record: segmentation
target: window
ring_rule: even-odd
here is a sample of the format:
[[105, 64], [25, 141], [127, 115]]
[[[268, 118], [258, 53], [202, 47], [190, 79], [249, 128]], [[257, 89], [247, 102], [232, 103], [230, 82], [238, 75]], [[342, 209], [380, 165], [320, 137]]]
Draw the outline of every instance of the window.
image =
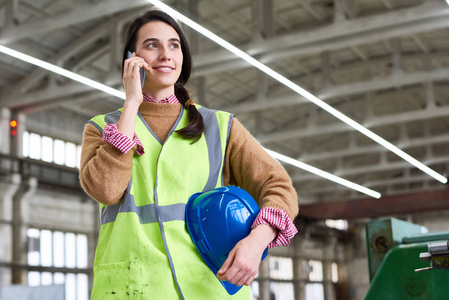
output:
[[46, 136], [42, 136], [35, 133], [24, 132], [23, 137], [23, 147], [22, 152], [23, 156], [48, 162], [75, 168], [79, 168], [80, 166], [81, 146], [70, 142], [66, 142], [62, 140], [56, 139]]
[[71, 167], [75, 168], [77, 164], [76, 163], [76, 146], [74, 143], [66, 142], [65, 145], [65, 165]]
[[255, 280], [251, 283], [250, 288], [250, 290], [251, 300], [258, 300], [260, 296], [259, 293], [259, 282], [256, 280]]
[[271, 256], [270, 258], [269, 256], [270, 272], [270, 277], [274, 279], [288, 280], [292, 280], [293, 278], [293, 263], [291, 258], [285, 257], [277, 257]]
[[24, 157], [28, 157], [30, 156], [29, 151], [29, 142], [30, 136], [29, 138], [29, 133], [25, 131], [23, 134], [23, 145], [22, 154]]
[[293, 280], [293, 259], [286, 257], [279, 257], [272, 256], [269, 257], [270, 273], [270, 278], [274, 280], [270, 284], [270, 288], [273, 299], [294, 300], [294, 289], [293, 282], [287, 282]]
[[307, 284], [306, 285], [305, 293], [306, 297], [306, 300], [324, 300], [324, 293], [323, 284], [321, 283], [309, 283]]
[[305, 292], [306, 300], [324, 300], [324, 290], [322, 282], [323, 280], [323, 266], [321, 261], [313, 260], [309, 260], [307, 263], [307, 267], [306, 269], [308, 273], [308, 278], [310, 282], [306, 284], [306, 288]]
[[52, 138], [46, 136], [42, 136], [41, 140], [42, 142], [42, 160], [48, 162], [52, 162], [53, 160], [53, 139], [50, 139]]
[[296, 299], [294, 297], [294, 288], [293, 283], [289, 282], [271, 282], [270, 287], [271, 291], [272, 299], [292, 300]]
[[340, 230], [347, 230], [348, 228], [348, 224], [347, 220], [341, 220], [343, 219], [336, 220], [328, 219], [325, 221], [325, 225], [330, 228], [334, 228]]
[[315, 260], [311, 260], [309, 261], [308, 262], [308, 276], [310, 281], [317, 281], [319, 282], [323, 280], [323, 269], [322, 262], [320, 261]]
[[65, 146], [63, 141], [61, 140], [56, 139], [54, 143], [54, 153], [55, 153], [53, 162], [60, 165], [63, 165], [65, 160]]
[[29, 143], [28, 143], [30, 147], [29, 152], [29, 157], [33, 159], [41, 159], [41, 138], [39, 135], [32, 133], [30, 133], [29, 136]]
[[334, 262], [331, 265], [331, 276], [332, 282], [337, 283], [338, 281], [338, 264]]
[[[28, 264], [34, 266], [87, 269], [88, 265], [88, 242], [86, 234], [77, 234], [70, 232], [43, 230], [31, 228], [27, 230], [28, 240]], [[88, 275], [84, 273], [40, 272], [31, 271], [28, 274], [28, 286], [35, 286], [57, 284], [65, 284], [67, 300], [81, 300], [88, 299]]]

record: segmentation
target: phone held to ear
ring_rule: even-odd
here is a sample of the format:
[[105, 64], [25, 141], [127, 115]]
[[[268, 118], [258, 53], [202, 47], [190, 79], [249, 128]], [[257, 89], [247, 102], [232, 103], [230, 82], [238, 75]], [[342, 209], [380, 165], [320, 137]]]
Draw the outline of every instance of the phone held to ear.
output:
[[[141, 86], [143, 89], [144, 85], [145, 77], [146, 73], [145, 69], [143, 67], [139, 70], [140, 72], [140, 76]], [[132, 52], [130, 51], [127, 52], [127, 57], [128, 59], [132, 56]]]

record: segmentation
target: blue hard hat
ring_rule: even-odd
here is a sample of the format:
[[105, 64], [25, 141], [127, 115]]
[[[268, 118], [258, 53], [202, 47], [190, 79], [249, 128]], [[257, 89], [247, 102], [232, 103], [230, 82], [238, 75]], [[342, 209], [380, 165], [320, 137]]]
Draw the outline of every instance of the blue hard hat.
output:
[[[238, 242], [250, 234], [252, 224], [259, 212], [259, 208], [256, 202], [248, 192], [236, 186], [228, 186], [214, 189], [210, 191], [202, 193], [196, 193], [189, 198], [186, 209], [186, 223], [191, 237], [195, 245], [205, 262], [215, 275], [222, 266], [230, 252]], [[220, 281], [228, 293], [232, 295], [238, 292], [242, 288], [234, 284], [232, 284], [228, 281]], [[267, 256], [268, 248], [262, 254], [262, 260]]]

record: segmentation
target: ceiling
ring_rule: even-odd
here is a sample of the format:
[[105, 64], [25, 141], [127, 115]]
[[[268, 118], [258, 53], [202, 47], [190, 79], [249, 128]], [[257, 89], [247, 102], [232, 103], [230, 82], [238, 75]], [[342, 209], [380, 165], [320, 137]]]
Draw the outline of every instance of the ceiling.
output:
[[[444, 0], [204, 0], [174, 0], [165, 2], [294, 82], [444, 176], [449, 175], [449, 7]], [[447, 185], [442, 184], [289, 89], [191, 29], [186, 29], [194, 55], [194, 69], [189, 88], [197, 102], [210, 108], [231, 111], [247, 127], [263, 146], [389, 196], [399, 194], [447, 189]], [[0, 44], [60, 66], [116, 88], [121, 88], [120, 61], [125, 29], [130, 19], [149, 7], [145, 0], [3, 0], [0, 4]], [[121, 100], [0, 53], [0, 107], [26, 115], [26, 127], [30, 131], [80, 143], [85, 121], [96, 115], [114, 110], [124, 104]], [[362, 194], [292, 166], [285, 165], [304, 204], [364, 198]]]

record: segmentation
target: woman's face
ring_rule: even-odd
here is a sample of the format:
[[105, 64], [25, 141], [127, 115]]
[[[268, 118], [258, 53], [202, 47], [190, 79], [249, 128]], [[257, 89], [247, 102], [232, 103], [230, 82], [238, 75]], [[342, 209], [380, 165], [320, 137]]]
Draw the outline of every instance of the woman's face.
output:
[[170, 92], [170, 95], [174, 93], [174, 85], [180, 75], [183, 62], [183, 55], [181, 49], [181, 44], [179, 36], [175, 30], [169, 25], [160, 21], [152, 21], [142, 26], [139, 30], [137, 35], [136, 50], [136, 55], [143, 58], [149, 65], [151, 69], [146, 72], [145, 84], [143, 90], [144, 93], [149, 94], [165, 91]]

